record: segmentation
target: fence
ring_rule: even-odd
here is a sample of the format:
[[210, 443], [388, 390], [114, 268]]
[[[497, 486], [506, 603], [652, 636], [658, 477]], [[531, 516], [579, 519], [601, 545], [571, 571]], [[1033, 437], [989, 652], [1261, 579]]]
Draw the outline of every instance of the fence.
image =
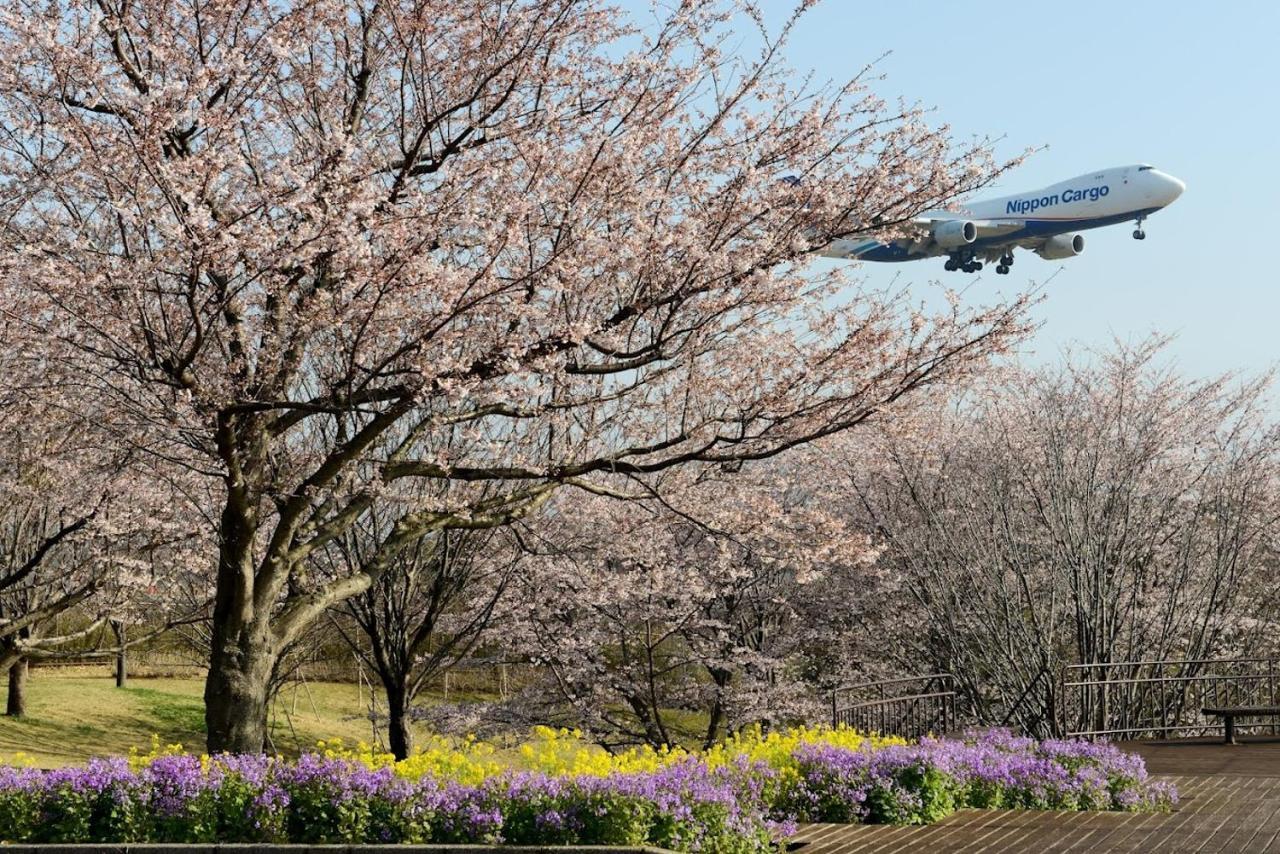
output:
[[835, 689], [832, 693], [832, 726], [846, 725], [861, 730], [912, 738], [948, 732], [956, 727], [957, 715], [955, 680], [951, 674], [941, 673], [858, 684]]
[[[526, 663], [491, 660], [468, 660], [434, 677], [426, 686], [427, 692], [441, 695], [444, 700], [479, 696], [505, 699], [536, 679], [539, 669]], [[127, 656], [129, 677], [134, 678], [171, 678], [204, 679], [208, 663], [196, 654], [168, 649], [130, 649]], [[282, 681], [291, 683], [297, 681], [347, 683], [367, 683], [374, 678], [355, 656], [348, 653], [333, 654], [332, 650], [323, 650], [294, 663]], [[66, 675], [108, 677], [114, 674], [115, 657], [66, 655], [62, 657], [36, 660], [32, 666], [40, 670], [58, 671]]]
[[[1203, 715], [1201, 709], [1210, 706], [1275, 706], [1280, 704], [1280, 660], [1273, 658], [1242, 658], [1121, 662], [1065, 666], [1062, 672], [1060, 689], [1063, 729], [1068, 736], [1087, 737], [1161, 738], [1195, 736], [1221, 731], [1221, 719]], [[1236, 728], [1257, 731], [1265, 726], [1272, 735], [1277, 732], [1275, 720], [1241, 718]]]
[[[155, 678], [160, 677], [187, 678], [203, 678], [206, 664], [185, 653], [168, 650], [146, 650], [134, 648], [127, 652], [128, 672], [131, 677]], [[93, 675], [110, 676], [115, 670], [115, 656], [69, 654], [53, 658], [37, 659], [30, 664], [34, 669], [60, 671], [89, 671], [73, 675]]]

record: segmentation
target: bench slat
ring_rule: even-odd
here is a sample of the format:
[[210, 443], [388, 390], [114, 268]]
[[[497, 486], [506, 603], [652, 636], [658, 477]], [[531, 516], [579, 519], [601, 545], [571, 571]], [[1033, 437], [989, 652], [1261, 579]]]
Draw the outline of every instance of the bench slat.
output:
[[1219, 716], [1280, 715], [1280, 706], [1254, 706], [1252, 707], [1202, 707], [1202, 714]]

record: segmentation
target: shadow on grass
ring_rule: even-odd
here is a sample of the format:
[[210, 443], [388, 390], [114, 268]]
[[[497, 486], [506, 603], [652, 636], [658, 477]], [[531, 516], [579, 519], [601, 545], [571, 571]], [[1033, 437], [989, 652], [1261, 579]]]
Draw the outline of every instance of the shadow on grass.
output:
[[203, 702], [199, 698], [166, 692], [149, 688], [130, 687], [125, 689], [128, 693], [139, 700], [143, 710], [154, 721], [156, 733], [163, 739], [168, 738], [168, 733], [178, 737], [177, 740], [189, 740], [192, 733], [205, 734], [206, 730]]

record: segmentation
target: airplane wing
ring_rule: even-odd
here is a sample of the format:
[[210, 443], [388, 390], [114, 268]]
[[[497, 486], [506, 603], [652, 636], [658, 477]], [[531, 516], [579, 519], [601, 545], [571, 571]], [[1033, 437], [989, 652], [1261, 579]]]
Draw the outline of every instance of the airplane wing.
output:
[[927, 256], [960, 248], [977, 240], [998, 240], [1008, 234], [1011, 238], [1007, 244], [995, 244], [1001, 246], [1017, 244], [1018, 240], [1014, 235], [1025, 228], [1025, 220], [1008, 218], [992, 219], [976, 219], [965, 217], [961, 212], [939, 211], [935, 213], [925, 213], [898, 227], [898, 236], [891, 238], [876, 238], [869, 232], [835, 241], [831, 247], [821, 253], [829, 257], [848, 258], [858, 257], [867, 250], [882, 245], [881, 241], [889, 242], [910, 256]]
[[933, 215], [927, 213], [913, 219], [906, 229], [908, 235], [899, 239], [898, 244], [903, 247], [911, 254], [924, 254], [936, 250], [935, 231], [939, 226], [952, 222], [973, 224], [977, 239], [997, 238], [1017, 231], [1025, 227], [1025, 221], [1018, 219], [970, 219], [957, 212], [941, 212]]
[[972, 222], [976, 228], [978, 238], [982, 239], [998, 237], [1019, 230], [1025, 226], [1025, 221], [1020, 219], [968, 219], [958, 214], [951, 214], [946, 216], [931, 216], [925, 215], [914, 219], [913, 224], [926, 234], [931, 233], [936, 224], [951, 220], [959, 220]]

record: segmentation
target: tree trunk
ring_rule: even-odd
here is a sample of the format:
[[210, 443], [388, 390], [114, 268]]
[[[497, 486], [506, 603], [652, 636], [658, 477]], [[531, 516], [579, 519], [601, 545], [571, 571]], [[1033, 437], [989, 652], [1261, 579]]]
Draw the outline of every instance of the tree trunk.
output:
[[388, 738], [390, 750], [398, 761], [405, 759], [413, 752], [413, 738], [408, 715], [408, 704], [407, 691], [404, 685], [388, 685], [384, 683], [388, 704]]
[[655, 711], [657, 705], [650, 702], [649, 698], [633, 693], [629, 693], [625, 697], [644, 730], [646, 742], [649, 746], [659, 750], [675, 746], [662, 723], [661, 719]]
[[214, 641], [204, 695], [206, 709], [207, 749], [209, 753], [261, 753], [265, 748], [269, 684], [277, 653], [266, 638], [257, 638], [246, 632], [239, 638], [219, 638], [220, 632], [215, 624]]
[[5, 715], [13, 717], [21, 717], [27, 715], [27, 697], [28, 663], [27, 658], [21, 658], [12, 664], [8, 671], [8, 691]]
[[709, 749], [716, 743], [725, 715], [724, 699], [727, 688], [732, 678], [732, 672], [724, 668], [708, 666], [708, 671], [716, 687], [715, 695], [712, 702], [705, 736], [703, 744], [703, 749]]
[[118, 647], [115, 664], [115, 680], [117, 688], [125, 688], [127, 683], [127, 650], [125, 645], [126, 635], [124, 623], [120, 621], [112, 620], [111, 625]]
[[253, 528], [243, 503], [244, 495], [231, 495], [223, 509], [219, 529], [221, 539], [217, 580], [212, 618], [210, 659], [204, 694], [207, 749], [209, 753], [261, 753], [265, 747], [267, 731], [267, 703], [271, 676], [279, 653], [269, 622], [269, 614], [258, 613], [255, 608], [255, 571], [253, 559]]

